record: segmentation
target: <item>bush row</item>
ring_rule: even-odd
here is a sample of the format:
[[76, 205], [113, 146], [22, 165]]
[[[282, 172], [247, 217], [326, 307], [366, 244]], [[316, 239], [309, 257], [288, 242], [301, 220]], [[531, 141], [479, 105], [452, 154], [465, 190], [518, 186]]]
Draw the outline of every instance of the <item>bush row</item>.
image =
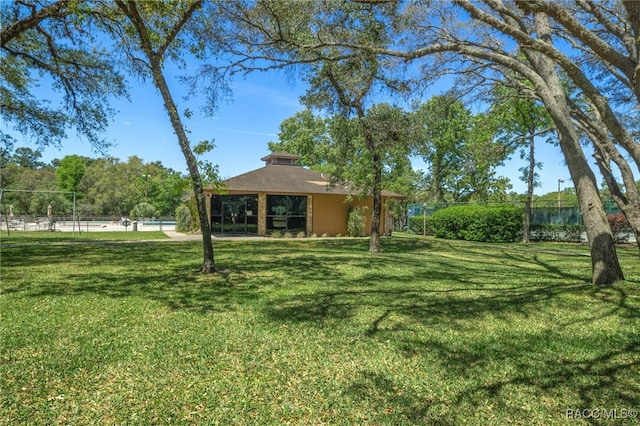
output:
[[[518, 208], [510, 206], [489, 207], [479, 206], [457, 206], [440, 210], [431, 216], [415, 216], [409, 218], [409, 230], [418, 235], [433, 235], [444, 238], [453, 239], [463, 239], [475, 241], [500, 242], [514, 241], [522, 235], [522, 212]], [[581, 242], [584, 226], [577, 224], [531, 224], [530, 229], [530, 241]], [[623, 214], [610, 214], [608, 218], [613, 234], [615, 243], [624, 243], [628, 241], [631, 230], [630, 226]]]
[[436, 237], [451, 239], [460, 239], [470, 241], [495, 242], [514, 242], [521, 234], [523, 215], [522, 209], [513, 206], [456, 206], [437, 211], [431, 216], [431, 226]]

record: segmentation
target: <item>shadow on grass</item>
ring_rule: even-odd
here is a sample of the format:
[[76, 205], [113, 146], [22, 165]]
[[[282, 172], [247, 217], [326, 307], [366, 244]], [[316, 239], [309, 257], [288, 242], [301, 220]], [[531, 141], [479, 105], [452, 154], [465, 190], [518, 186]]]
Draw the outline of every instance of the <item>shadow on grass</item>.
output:
[[[501, 411], [495, 425], [523, 415], [523, 406], [513, 406], [512, 401], [547, 404], [546, 410], [558, 413], [558, 419], [546, 423], [562, 423], [562, 408], [623, 408], [622, 403], [634, 408], [640, 406], [639, 344], [640, 314], [635, 292], [631, 297], [623, 286], [597, 290], [589, 284], [588, 275], [579, 270], [590, 265], [589, 258], [572, 258], [570, 269], [557, 257], [489, 246], [417, 239], [383, 240], [383, 256], [367, 255], [368, 240], [349, 240], [229, 242], [216, 244], [216, 263], [225, 273], [206, 275], [196, 273], [202, 254], [198, 243], [140, 243], [79, 246], [14, 247], [3, 251], [3, 294], [30, 297], [95, 294], [113, 298], [136, 298], [154, 301], [174, 310], [201, 313], [256, 309], [268, 323], [332, 329], [349, 336], [357, 335], [407, 362], [421, 361], [424, 386], [397, 376], [383, 366], [378, 369], [362, 368], [344, 389], [344, 396], [370, 408], [374, 423], [461, 424], [479, 407], [492, 401]], [[429, 387], [452, 386], [445, 392], [429, 392]], [[605, 322], [591, 333], [578, 331]]]
[[[269, 319], [279, 322], [302, 321], [316, 326], [339, 328], [366, 311], [380, 313], [368, 321], [368, 326], [360, 329], [364, 336], [405, 357], [407, 363], [418, 363], [416, 373], [426, 384], [416, 386], [383, 363], [379, 369], [362, 369], [345, 391], [345, 396], [375, 411], [374, 423], [402, 423], [456, 425], [465, 422], [479, 424], [565, 424], [567, 410], [598, 408], [619, 411], [640, 406], [640, 314], [637, 303], [632, 304], [622, 287], [589, 292], [581, 285], [559, 285], [547, 288], [536, 287], [495, 289], [493, 295], [478, 289], [477, 294], [464, 288], [445, 290], [329, 292], [286, 300], [268, 309]], [[568, 319], [553, 314], [557, 308], [573, 302], [594, 305], [594, 314]], [[604, 318], [610, 328], [603, 331], [601, 323]], [[447, 387], [451, 390], [432, 392]]]
[[[406, 379], [397, 377], [382, 366], [380, 370], [362, 370], [344, 392], [347, 397], [370, 407], [375, 422], [386, 423], [402, 422], [453, 425], [474, 417], [485, 424], [521, 423], [528, 418], [534, 423], [564, 424], [567, 409], [603, 408], [621, 410], [640, 406], [640, 311], [636, 293], [631, 297], [625, 289], [638, 280], [607, 288], [594, 288], [579, 269], [589, 265], [589, 259], [574, 258], [569, 269], [552, 256], [508, 250], [502, 250], [499, 267], [494, 268], [481, 260], [482, 247], [464, 247], [444, 243], [439, 246], [449, 257], [430, 256], [422, 261], [413, 257], [388, 256], [386, 268], [392, 263], [400, 272], [395, 276], [372, 270], [365, 277], [373, 285], [342, 288], [336, 284], [320, 287], [313, 292], [282, 297], [264, 308], [265, 316], [272, 322], [304, 325], [327, 329], [344, 329], [392, 347], [410, 362], [419, 358], [433, 364], [431, 371], [441, 378], [424, 377], [438, 387], [462, 382], [445, 397], [434, 396], [423, 387], [408, 386]], [[480, 407], [490, 402], [495, 413], [479, 413]], [[467, 336], [450, 339], [450, 335]]]
[[[170, 309], [200, 312], [218, 312], [236, 309], [238, 304], [251, 303], [259, 294], [257, 284], [243, 279], [243, 272], [228, 269], [216, 274], [202, 274], [198, 272], [199, 265], [197, 260], [201, 255], [193, 243], [141, 243], [59, 246], [12, 248], [21, 254], [7, 260], [11, 268], [19, 268], [24, 273], [5, 275], [4, 294], [20, 293], [32, 297], [94, 294], [115, 298], [137, 298], [150, 300], [165, 304]], [[34, 275], [37, 279], [29, 279], [30, 269], [35, 269]], [[43, 270], [49, 268], [57, 271], [50, 274]], [[9, 257], [6, 250], [3, 258]]]
[[[454, 351], [449, 347], [426, 345], [423, 350], [436, 352], [441, 363], [452, 369], [445, 381], [430, 385], [437, 388], [410, 386], [389, 372], [378, 370], [361, 370], [344, 394], [358, 403], [370, 406], [373, 418], [384, 424], [416, 424], [457, 425], [462, 423], [479, 424], [568, 424], [567, 411], [599, 410], [616, 411], [619, 417], [629, 409], [636, 410], [640, 401], [640, 388], [637, 371], [640, 363], [637, 356], [640, 346], [638, 342], [629, 343], [618, 348], [609, 348], [605, 353], [585, 360], [554, 359], [540, 360], [536, 355], [537, 345], [525, 341], [511, 347], [511, 351], [498, 356], [495, 362], [502, 362], [509, 373], [491, 370], [483, 375], [476, 363], [483, 360], [474, 350]], [[617, 424], [638, 424], [635, 417], [619, 418]], [[586, 423], [603, 424], [604, 418], [586, 418]], [[456, 390], [441, 392], [441, 387], [450, 387]], [[424, 377], [425, 382], [435, 382], [431, 377]], [[523, 356], [524, 350], [532, 350], [529, 356]]]
[[[496, 287], [508, 292], [500, 282], [524, 281], [540, 272], [540, 266], [545, 270], [545, 283], [561, 280], [582, 281], [584, 277], [564, 272], [559, 268], [540, 260], [532, 263], [524, 254], [509, 251], [502, 254], [507, 262], [520, 263], [519, 268], [504, 268], [502, 264], [490, 265], [482, 260], [486, 250], [479, 245], [460, 246], [441, 240], [435, 250], [433, 240], [405, 239], [383, 239], [384, 255], [367, 254], [368, 239], [244, 241], [239, 254], [236, 242], [217, 243], [216, 264], [224, 273], [209, 275], [196, 273], [201, 255], [199, 243], [118, 243], [64, 246], [15, 247], [3, 250], [3, 263], [28, 275], [33, 266], [40, 281], [20, 279], [19, 273], [6, 275], [5, 283], [18, 279], [20, 286], [4, 285], [4, 293], [27, 292], [33, 296], [93, 293], [114, 297], [141, 297], [164, 303], [172, 309], [187, 309], [204, 312], [228, 309], [232, 306], [257, 301], [263, 292], [300, 287], [305, 293], [314, 292], [305, 300], [292, 300], [283, 306], [274, 306], [270, 315], [291, 320], [318, 321], [331, 317], [348, 318], [353, 306], [350, 299], [359, 299], [364, 296], [414, 298], [417, 307], [428, 296], [428, 282], [449, 282], [446, 292], [470, 291], [479, 300], [469, 299], [466, 306], [457, 307], [462, 316], [473, 313], [481, 302], [495, 312], [518, 308], [514, 301], [523, 290], [522, 301], [534, 301], [542, 297], [552, 297], [553, 289], [521, 286], [511, 295], [494, 294]], [[48, 281], [42, 282], [43, 268], [57, 270]], [[443, 253], [454, 253], [452, 257], [434, 256]], [[491, 297], [485, 299], [483, 291], [491, 293]], [[451, 282], [463, 287], [451, 288]], [[342, 293], [336, 289], [347, 289]]]

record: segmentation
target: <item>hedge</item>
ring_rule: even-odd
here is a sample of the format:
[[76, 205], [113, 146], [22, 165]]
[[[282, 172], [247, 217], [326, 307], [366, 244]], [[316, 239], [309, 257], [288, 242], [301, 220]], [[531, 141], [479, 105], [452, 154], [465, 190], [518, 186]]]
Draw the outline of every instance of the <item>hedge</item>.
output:
[[522, 236], [523, 211], [519, 208], [514, 206], [487, 206], [473, 205], [471, 206], [455, 206], [436, 211], [431, 217], [431, 224], [435, 236], [440, 238], [487, 242], [512, 242]]
[[583, 226], [576, 224], [532, 224], [530, 227], [530, 241], [545, 241], [568, 242], [581, 242], [581, 237], [583, 230]]

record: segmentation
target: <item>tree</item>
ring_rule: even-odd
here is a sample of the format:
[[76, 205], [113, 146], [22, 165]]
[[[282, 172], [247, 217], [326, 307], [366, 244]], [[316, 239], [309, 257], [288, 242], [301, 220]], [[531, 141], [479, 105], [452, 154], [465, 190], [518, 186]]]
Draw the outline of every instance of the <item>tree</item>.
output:
[[21, 167], [25, 168], [36, 169], [43, 167], [45, 164], [38, 160], [43, 156], [39, 151], [35, 151], [30, 148], [26, 147], [20, 147], [15, 150], [12, 158], [14, 163]]
[[137, 205], [145, 201], [145, 192], [149, 202], [163, 215], [171, 215], [175, 209], [181, 202], [181, 198], [188, 187], [188, 183], [182, 174], [166, 168], [159, 162], [145, 164], [138, 156], [131, 156], [124, 162], [114, 157], [104, 157], [96, 160], [92, 160], [86, 165], [84, 173], [78, 184], [78, 190], [84, 197], [79, 201], [78, 206], [82, 214], [92, 215], [125, 216]]
[[[611, 120], [614, 116], [609, 106], [603, 103], [603, 97], [588, 80], [584, 72], [557, 49], [548, 46], [555, 46], [548, 15], [541, 12], [533, 12], [533, 25], [528, 27], [528, 33], [522, 34], [523, 25], [504, 27], [503, 22], [464, 1], [461, 5], [476, 18], [490, 25], [505, 28], [507, 34], [513, 36], [521, 43], [526, 44], [523, 50], [532, 68], [542, 81], [536, 88], [556, 126], [560, 136], [560, 143], [576, 189], [583, 214], [583, 218], [591, 246], [593, 278], [595, 284], [609, 284], [624, 278], [615, 251], [613, 236], [598, 194], [596, 179], [586, 160], [578, 140], [579, 136], [568, 113], [571, 104], [554, 66], [560, 65], [574, 83], [580, 87], [591, 105], [599, 108], [599, 112], [606, 118], [611, 112]], [[610, 131], [618, 133], [622, 146], [629, 146], [625, 130], [610, 120]], [[499, 5], [496, 10], [499, 14], [507, 11]], [[603, 151], [610, 147], [606, 141], [603, 145]]]
[[[28, 136], [39, 146], [60, 145], [72, 129], [88, 140], [95, 149], [105, 149], [110, 142], [102, 138], [101, 134], [108, 124], [112, 110], [109, 105], [110, 96], [126, 96], [124, 81], [113, 65], [113, 58], [99, 43], [96, 28], [107, 16], [96, 12], [88, 3], [66, 0], [60, 0], [46, 3], [34, 0], [0, 2], [0, 50], [3, 56], [0, 74], [3, 83], [0, 93], [1, 112], [10, 129]], [[62, 93], [62, 101], [58, 104], [40, 98], [38, 87], [42, 84]], [[14, 144], [14, 139], [4, 126], [0, 132], [0, 139], [7, 146]]]
[[[0, 170], [0, 177], [2, 180], [3, 189], [26, 191], [42, 190], [51, 191], [57, 190], [55, 183], [55, 173], [53, 168], [47, 166], [37, 169], [21, 167], [15, 164], [9, 164]], [[31, 202], [37, 197], [36, 193], [28, 192], [9, 192], [3, 194], [3, 202], [7, 205], [14, 205], [14, 214], [41, 214], [46, 213], [46, 209], [42, 210], [33, 210], [37, 205]]]
[[[272, 152], [283, 151], [294, 153], [300, 156], [300, 164], [362, 188], [367, 196], [371, 185], [371, 164], [357, 126], [354, 120], [345, 120], [339, 113], [325, 118], [314, 115], [310, 110], [306, 109], [284, 120], [280, 127], [279, 142], [269, 142], [269, 148]], [[369, 113], [370, 119], [374, 114], [379, 125], [380, 137], [393, 132], [402, 136], [403, 142], [388, 144], [383, 151], [382, 160], [383, 167], [382, 188], [407, 196], [404, 199], [392, 202], [389, 207], [397, 217], [405, 217], [407, 204], [415, 199], [421, 175], [413, 170], [409, 154], [409, 142], [411, 129], [410, 114], [386, 104], [373, 105]]]
[[[579, 141], [579, 134], [570, 114], [571, 103], [555, 67], [559, 66], [595, 109], [603, 124], [620, 146], [627, 150], [635, 161], [640, 147], [616, 118], [606, 98], [594, 85], [578, 62], [573, 61], [554, 46], [549, 27], [541, 14], [522, 13], [520, 8], [547, 2], [517, 2], [515, 8], [506, 6], [499, 0], [488, 0], [476, 3], [465, 0], [456, 0], [452, 3], [414, 4], [406, 9], [406, 26], [402, 35], [406, 49], [385, 49], [374, 46], [358, 45], [371, 54], [389, 55], [410, 60], [421, 59], [424, 63], [422, 69], [436, 77], [452, 72], [463, 75], [467, 81], [478, 84], [494, 81], [498, 75], [515, 72], [532, 83], [536, 94], [544, 104], [559, 133], [559, 141], [577, 192], [589, 241], [592, 261], [592, 279], [595, 284], [610, 284], [624, 278], [618, 260], [613, 241], [613, 236], [598, 194], [595, 176], [587, 161]], [[612, 141], [603, 139], [603, 148], [610, 155], [618, 151]], [[623, 27], [622, 32], [639, 27], [633, 23], [640, 15], [632, 11], [629, 15], [631, 25]], [[520, 47], [515, 53], [509, 50], [510, 45], [504, 42], [508, 37]], [[619, 77], [634, 84], [626, 66]], [[471, 16], [471, 21], [459, 26], [460, 16]], [[598, 36], [588, 39], [595, 44]]]
[[[132, 66], [142, 65], [138, 72], [145, 76], [151, 76], [154, 84], [160, 93], [180, 147], [185, 158], [191, 179], [197, 206], [203, 241], [203, 257], [202, 272], [215, 272], [214, 253], [202, 181], [196, 158], [191, 148], [189, 139], [164, 73], [166, 62], [172, 60], [178, 60], [188, 42], [187, 37], [180, 37], [186, 32], [185, 28], [196, 12], [203, 5], [201, 0], [170, 3], [140, 3], [133, 1], [116, 0], [116, 5], [127, 21], [125, 32], [120, 33]], [[197, 42], [190, 46], [197, 49]]]
[[324, 118], [316, 115], [309, 109], [305, 109], [286, 119], [280, 125], [280, 131], [278, 135], [278, 142], [269, 142], [268, 146], [271, 152], [283, 151], [300, 155], [299, 164], [313, 169], [333, 176], [337, 173], [332, 164], [338, 156], [331, 132], [331, 125], [332, 117]]
[[56, 179], [58, 187], [61, 191], [72, 192], [78, 192], [78, 186], [85, 172], [85, 168], [88, 158], [75, 155], [64, 156], [56, 170]]
[[[65, 128], [75, 128], [97, 148], [103, 148], [109, 144], [98, 137], [105, 127], [111, 111], [108, 106], [108, 95], [124, 95], [124, 82], [100, 41], [108, 43], [111, 51], [124, 54], [128, 59], [129, 71], [141, 77], [151, 77], [161, 95], [189, 167], [203, 232], [204, 259], [202, 271], [214, 272], [213, 248], [208, 230], [208, 221], [201, 181], [185, 130], [163, 73], [163, 67], [169, 60], [181, 65], [181, 55], [188, 51], [196, 57], [202, 58], [203, 44], [196, 42], [189, 44], [185, 29], [202, 5], [203, 1], [180, 1], [161, 3], [127, 1], [105, 2], [81, 2], [61, 0], [42, 6], [36, 2], [2, 3], [3, 21], [1, 48], [8, 54], [6, 65], [2, 67], [2, 77], [10, 84], [0, 92], [3, 113], [14, 124], [15, 130], [32, 136], [40, 144], [59, 143], [66, 137]], [[48, 108], [31, 93], [31, 88], [36, 81], [30, 77], [35, 73], [45, 73], [64, 94], [64, 103], [59, 109]], [[11, 136], [2, 133], [2, 140], [11, 142]], [[123, 50], [112, 48], [119, 43]]]
[[413, 140], [413, 151], [423, 159], [428, 168], [426, 193], [433, 202], [451, 201], [456, 202], [467, 201], [474, 197], [485, 201], [495, 182], [494, 169], [505, 159], [507, 151], [502, 144], [493, 142], [494, 130], [486, 125], [487, 119], [481, 115], [473, 116], [464, 104], [451, 93], [432, 97], [429, 101], [418, 106], [414, 114], [416, 134]]
[[[615, 249], [613, 237], [602, 203], [599, 197], [595, 176], [589, 166], [579, 142], [579, 136], [568, 112], [569, 107], [565, 90], [555, 69], [555, 62], [545, 53], [526, 47], [522, 49], [530, 65], [529, 69], [535, 72], [537, 80], [533, 84], [552, 118], [560, 136], [560, 145], [564, 155], [577, 192], [589, 241], [591, 245], [593, 280], [594, 284], [608, 284], [624, 279]], [[537, 39], [529, 35], [525, 40], [552, 46], [552, 35], [547, 15], [536, 13], [534, 17], [534, 25], [529, 27], [529, 32], [537, 34]], [[494, 18], [486, 15], [466, 2], [462, 5], [475, 17], [489, 23], [496, 23]], [[517, 30], [521, 31], [522, 25]]]
[[136, 189], [138, 194], [145, 194], [148, 199], [149, 203], [153, 204], [161, 215], [173, 215], [176, 209], [181, 203], [182, 196], [189, 191], [190, 182], [181, 173], [169, 168], [165, 168], [160, 162], [155, 162], [144, 166], [144, 172], [136, 182]]
[[83, 194], [83, 198], [79, 200], [78, 207], [81, 214], [88, 215], [112, 215], [123, 216], [128, 213], [133, 204], [127, 201], [128, 189], [129, 182], [128, 177], [132, 174], [126, 170], [132, 168], [126, 164], [122, 164], [119, 159], [111, 157], [105, 157], [99, 159], [90, 165], [86, 167], [84, 175], [78, 184], [78, 190]]
[[493, 102], [490, 108], [490, 114], [496, 126], [499, 138], [507, 148], [520, 148], [521, 158], [526, 160], [528, 164], [520, 169], [523, 173], [522, 180], [527, 183], [522, 241], [527, 244], [530, 240], [529, 233], [534, 187], [539, 184], [539, 175], [535, 172], [535, 168], [541, 168], [542, 164], [536, 161], [535, 152], [535, 140], [554, 130], [551, 119], [542, 105], [530, 93], [531, 88], [528, 82], [512, 79], [504, 84], [498, 83], [492, 91]]
[[[385, 65], [370, 55], [359, 55], [345, 59], [316, 62], [311, 72], [312, 76], [309, 80], [311, 87], [303, 99], [308, 106], [313, 106], [339, 112], [346, 117], [354, 116], [359, 135], [362, 139], [365, 150], [362, 158], [367, 159], [370, 165], [367, 191], [373, 196], [369, 252], [380, 253], [380, 226], [382, 210], [382, 196], [383, 155], [389, 146], [402, 140], [401, 129], [395, 126], [402, 121], [392, 115], [397, 111], [387, 106], [369, 107], [374, 90], [378, 87], [387, 85], [383, 74]], [[348, 139], [343, 138], [339, 143], [343, 146], [350, 146], [353, 133], [344, 132]], [[385, 39], [372, 36], [372, 43], [384, 43]], [[315, 53], [317, 60], [326, 55], [322, 50]], [[373, 33], [374, 23], [369, 23], [364, 26]]]

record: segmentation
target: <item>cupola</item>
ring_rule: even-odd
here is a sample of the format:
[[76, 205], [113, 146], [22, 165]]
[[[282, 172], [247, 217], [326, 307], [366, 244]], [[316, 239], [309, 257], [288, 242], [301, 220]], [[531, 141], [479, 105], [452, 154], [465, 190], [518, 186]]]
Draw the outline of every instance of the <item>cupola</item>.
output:
[[268, 155], [260, 159], [265, 162], [265, 166], [273, 165], [277, 165], [298, 166], [297, 161], [301, 158], [295, 155], [284, 152], [276, 152]]

